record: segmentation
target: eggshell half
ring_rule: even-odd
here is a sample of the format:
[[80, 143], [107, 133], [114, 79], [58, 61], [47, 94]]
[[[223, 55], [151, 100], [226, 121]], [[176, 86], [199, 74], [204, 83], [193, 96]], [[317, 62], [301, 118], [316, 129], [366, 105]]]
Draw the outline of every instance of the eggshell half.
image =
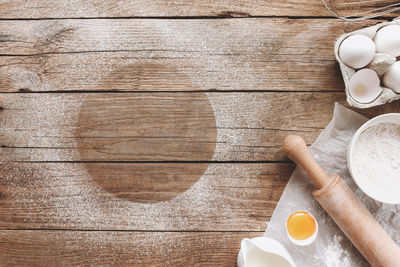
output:
[[376, 47], [376, 51], [379, 53], [383, 53], [391, 55], [395, 57], [396, 57], [400, 56], [400, 25], [390, 25], [382, 28], [377, 32], [375, 36], [374, 41]]
[[359, 69], [364, 67], [368, 65], [373, 59], [375, 55], [375, 45], [373, 41], [368, 37], [362, 34], [354, 34], [344, 39], [340, 46], [339, 51], [339, 56], [343, 63], [350, 67], [355, 69]]
[[380, 80], [377, 74], [374, 70], [366, 69], [368, 68], [357, 71], [351, 78], [349, 84], [349, 93], [352, 98], [356, 101], [360, 103], [369, 103], [373, 101], [382, 93], [382, 89], [380, 86]]
[[287, 223], [287, 219], [286, 222], [285, 227], [287, 236], [290, 241], [296, 245], [301, 246], [306, 246], [311, 244], [316, 240], [319, 230], [318, 223], [314, 216], [311, 213], [307, 212], [314, 220], [316, 224], [316, 228], [314, 232], [309, 238], [301, 240], [296, 239], [291, 236], [288, 230]]
[[398, 61], [394, 63], [384, 75], [383, 78], [383, 84], [387, 87], [391, 89], [397, 93], [400, 93], [400, 61]]

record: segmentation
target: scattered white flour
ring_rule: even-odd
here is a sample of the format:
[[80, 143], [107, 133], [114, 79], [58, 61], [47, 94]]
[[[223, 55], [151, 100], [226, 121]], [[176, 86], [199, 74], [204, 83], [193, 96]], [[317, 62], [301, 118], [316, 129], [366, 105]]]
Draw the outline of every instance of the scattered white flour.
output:
[[[40, 228], [48, 228], [145, 231], [141, 234], [119, 231], [105, 234], [98, 231], [78, 232], [82, 240], [71, 240], [72, 245], [82, 242], [90, 242], [90, 248], [99, 253], [99, 247], [131, 254], [135, 250], [134, 263], [149, 263], [148, 256], [169, 255], [174, 251], [184, 252], [191, 244], [191, 233], [168, 233], [164, 231], [187, 230], [224, 230], [241, 231], [248, 228], [255, 229], [254, 221], [264, 219], [265, 209], [255, 208], [248, 199], [260, 199], [260, 207], [266, 207], [271, 200], [262, 196], [270, 182], [267, 173], [274, 173], [278, 180], [280, 169], [267, 169], [261, 164], [210, 164], [201, 178], [189, 190], [169, 201], [149, 204], [132, 202], [114, 197], [95, 183], [83, 164], [62, 162], [80, 159], [74, 135], [81, 105], [85, 100], [86, 94], [17, 94], [6, 99], [5, 107], [16, 111], [17, 116], [11, 112], [3, 118], [3, 144], [11, 147], [19, 145], [31, 149], [14, 149], [3, 157], [10, 161], [39, 161], [35, 163], [4, 163], [1, 168], [6, 175], [0, 177], [0, 184], [7, 184], [5, 196], [8, 200], [10, 210], [15, 210], [20, 223]], [[56, 38], [57, 42], [40, 47], [51, 47], [54, 52], [93, 50], [98, 52], [79, 53], [69, 56], [55, 54], [37, 58], [31, 69], [25, 69], [18, 63], [10, 71], [10, 83], [13, 87], [36, 91], [59, 90], [108, 90], [101, 81], [112, 72], [133, 64], [156, 64], [167, 69], [176, 69], [190, 78], [194, 87], [206, 90], [265, 89], [265, 84], [285, 89], [280, 80], [272, 77], [289, 74], [276, 71], [275, 65], [286, 64], [279, 52], [283, 48], [281, 32], [260, 39], [266, 27], [251, 19], [239, 20], [223, 20], [222, 25], [216, 25], [213, 20], [199, 21], [193, 20], [189, 31], [183, 22], [166, 20], [124, 21], [98, 20], [96, 28], [90, 23], [79, 22], [79, 27], [74, 23], [49, 21], [38, 22], [35, 27], [43, 30], [36, 36], [26, 40], [39, 43], [51, 40], [66, 29], [72, 38]], [[252, 159], [261, 158], [269, 147], [258, 146], [268, 130], [262, 122], [269, 121], [271, 129], [278, 122], [271, 118], [267, 120], [268, 112], [260, 112], [258, 107], [263, 106], [265, 110], [271, 109], [278, 96], [272, 101], [260, 98], [258, 94], [214, 94], [210, 101], [214, 110], [218, 129], [218, 142], [213, 160], [235, 160], [245, 153]], [[215, 236], [199, 232], [196, 237], [200, 244], [215, 244]], [[141, 33], [145, 28], [149, 35], [133, 35], [126, 30], [127, 24]], [[231, 244], [230, 232], [218, 240], [221, 244]], [[130, 244], [122, 246], [113, 239], [114, 235]], [[50, 75], [49, 66], [58, 66], [59, 72]], [[233, 107], [240, 108], [246, 112], [232, 112]], [[29, 36], [34, 30], [29, 29], [23, 36]], [[65, 236], [60, 237], [62, 242], [67, 242]], [[149, 43], [148, 36], [156, 39]], [[244, 27], [250, 30], [244, 32], [240, 30]], [[84, 47], [76, 45], [84, 41]], [[228, 26], [232, 31], [223, 31]], [[37, 53], [37, 49], [32, 48], [32, 53]], [[55, 163], [41, 163], [48, 160]], [[247, 217], [252, 211], [252, 218]]]
[[332, 242], [326, 247], [325, 255], [326, 259], [326, 266], [329, 267], [336, 267], [350, 266], [350, 264], [349, 259], [346, 254], [347, 251], [342, 248], [341, 242], [344, 238], [341, 236], [335, 235]]
[[368, 128], [361, 134], [356, 142], [352, 155], [351, 155], [354, 166], [354, 174], [357, 178], [360, 185], [367, 192], [373, 192], [378, 199], [388, 199], [387, 197], [391, 195], [397, 195], [400, 190], [400, 125], [389, 123], [381, 123]]

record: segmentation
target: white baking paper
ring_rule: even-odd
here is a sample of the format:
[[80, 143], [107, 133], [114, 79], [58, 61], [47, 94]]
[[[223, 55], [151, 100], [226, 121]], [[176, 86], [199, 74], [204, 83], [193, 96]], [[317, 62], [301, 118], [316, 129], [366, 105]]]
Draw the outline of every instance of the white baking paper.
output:
[[[288, 250], [298, 267], [307, 266], [326, 266], [330, 267], [361, 266], [369, 266], [365, 260], [348, 239], [319, 205], [312, 195], [314, 187], [310, 180], [302, 170], [296, 168], [287, 185], [267, 227], [265, 236], [271, 237], [282, 243]], [[319, 164], [330, 174], [338, 173], [366, 206], [372, 214], [399, 245], [400, 243], [400, 205], [391, 205], [380, 203], [370, 198], [361, 191], [352, 179], [348, 171], [346, 157], [348, 144], [356, 131], [367, 119], [357, 113], [336, 103], [333, 118], [311, 147], [311, 151]], [[287, 217], [292, 213], [301, 210], [308, 211], [316, 217], [319, 227], [318, 237], [314, 243], [304, 247], [297, 246], [290, 242], [286, 235], [285, 224]]]

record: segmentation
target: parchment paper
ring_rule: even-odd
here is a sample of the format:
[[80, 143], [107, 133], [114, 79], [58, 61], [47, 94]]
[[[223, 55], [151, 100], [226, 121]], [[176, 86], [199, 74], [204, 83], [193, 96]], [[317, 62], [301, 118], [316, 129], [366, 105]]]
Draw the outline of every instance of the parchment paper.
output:
[[[289, 181], [267, 227], [265, 236], [271, 237], [282, 243], [292, 256], [297, 266], [319, 266], [339, 267], [348, 266], [369, 266], [361, 255], [312, 196], [314, 186], [302, 170], [296, 168]], [[396, 243], [400, 245], [400, 205], [392, 205], [380, 203], [368, 197], [360, 190], [352, 179], [348, 171], [346, 158], [347, 148], [353, 134], [367, 119], [357, 113], [336, 103], [333, 118], [311, 147], [311, 151], [319, 164], [330, 174], [338, 173], [366, 206], [378, 221], [392, 237]], [[292, 213], [303, 209], [314, 215], [317, 220], [319, 227], [318, 237], [314, 243], [304, 247], [296, 246], [288, 240], [285, 229], [285, 223], [288, 216]]]

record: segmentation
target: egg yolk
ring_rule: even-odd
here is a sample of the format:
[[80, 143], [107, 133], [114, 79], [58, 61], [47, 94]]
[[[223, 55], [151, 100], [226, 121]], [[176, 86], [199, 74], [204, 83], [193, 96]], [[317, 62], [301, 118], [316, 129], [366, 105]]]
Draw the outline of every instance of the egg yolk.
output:
[[298, 240], [303, 240], [308, 238], [312, 236], [316, 229], [316, 224], [315, 220], [311, 215], [304, 211], [298, 211], [300, 212], [296, 212], [289, 216], [287, 220], [287, 229], [291, 237]]

